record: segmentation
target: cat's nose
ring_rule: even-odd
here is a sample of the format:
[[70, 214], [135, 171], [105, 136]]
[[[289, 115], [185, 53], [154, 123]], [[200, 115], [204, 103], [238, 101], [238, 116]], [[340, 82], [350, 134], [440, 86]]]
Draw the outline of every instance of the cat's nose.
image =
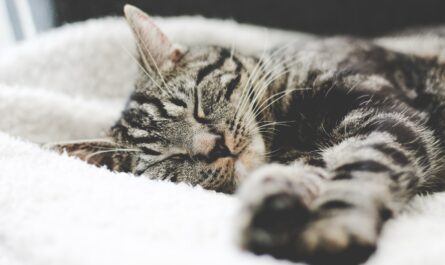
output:
[[224, 137], [221, 135], [209, 133], [197, 133], [193, 138], [193, 151], [194, 155], [198, 156], [202, 156], [211, 161], [213, 161], [221, 157], [232, 156], [231, 152], [225, 143]]

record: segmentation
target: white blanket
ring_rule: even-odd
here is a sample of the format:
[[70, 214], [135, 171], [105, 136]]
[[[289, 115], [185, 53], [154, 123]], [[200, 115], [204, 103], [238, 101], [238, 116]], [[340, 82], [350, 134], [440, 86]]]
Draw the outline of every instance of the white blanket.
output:
[[[76, 159], [41, 149], [35, 143], [101, 137], [107, 128], [116, 120], [131, 89], [137, 69], [132, 57], [135, 53], [133, 39], [124, 21], [115, 17], [66, 26], [0, 54], [0, 265], [27, 264], [31, 265], [166, 264], [289, 264], [266, 256], [260, 257], [238, 250], [234, 242], [234, 222], [238, 206], [237, 198], [185, 185], [155, 181], [126, 174], [110, 172], [103, 168], [96, 168]], [[374, 265], [445, 264], [445, 193], [417, 199], [406, 214], [390, 222], [385, 228], [379, 249], [369, 263]], [[311, 39], [309, 35], [270, 30], [223, 21], [186, 18], [157, 19], [160, 25], [171, 38], [185, 44], [217, 43], [249, 52], [256, 52], [290, 38]], [[442, 42], [436, 43], [434, 47], [427, 46], [424, 51], [445, 47]], [[381, 40], [389, 45], [398, 46], [397, 41]], [[419, 44], [410, 48], [403, 43], [400, 48], [407, 49], [420, 48]]]

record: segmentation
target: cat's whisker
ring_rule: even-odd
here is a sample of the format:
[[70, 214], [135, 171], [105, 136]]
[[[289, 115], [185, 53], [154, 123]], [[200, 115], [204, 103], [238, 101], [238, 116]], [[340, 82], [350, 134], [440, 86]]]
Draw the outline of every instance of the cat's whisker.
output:
[[257, 72], [260, 67], [262, 60], [264, 60], [266, 57], [266, 51], [267, 53], [266, 45], [264, 45], [263, 48], [262, 54], [259, 59], [248, 79], [241, 93], [240, 100], [236, 108], [237, 110], [235, 114], [236, 117], [238, 114], [238, 112], [245, 103], [245, 102], [248, 98], [248, 96], [246, 96], [246, 89], [248, 88], [252, 78], [256, 75]]
[[[265, 106], [260, 109], [256, 112], [255, 117], [257, 117], [259, 115], [270, 106], [276, 102], [289, 94], [294, 93], [292, 92], [297, 91], [300, 89], [290, 89], [292, 90], [287, 90], [283, 91], [282, 95], [278, 95], [278, 97], [269, 103]], [[268, 102], [267, 100], [266, 102], [262, 104], [262, 105]]]
[[[281, 47], [274, 50], [274, 51], [268, 54], [270, 55], [266, 58], [267, 52], [266, 54], [265, 46], [264, 46], [262, 54], [259, 59], [257, 64], [256, 64], [254, 69], [249, 77], [248, 81], [247, 81], [242, 93], [240, 102], [242, 102], [242, 104], [238, 104], [237, 109], [237, 114], [239, 110], [241, 110], [245, 108], [244, 104], [248, 103], [250, 95], [255, 92], [252, 88], [253, 83], [252, 83], [254, 79], [257, 80], [257, 76], [259, 72], [264, 71], [265, 67], [274, 59], [274, 55], [282, 51], [291, 45], [291, 43], [287, 43], [289, 44], [284, 45]], [[245, 92], [248, 91], [247, 93]]]
[[272, 126], [289, 126], [291, 125], [289, 124], [293, 122], [284, 122], [284, 121], [282, 122], [271, 122], [264, 124], [261, 125], [257, 127], [260, 131], [260, 129]]
[[268, 104], [266, 107], [270, 106], [269, 101], [273, 100], [277, 97], [279, 97], [299, 90], [300, 89], [292, 89], [290, 90], [286, 90], [275, 93], [271, 95], [267, 98], [260, 104], [258, 104], [256, 108], [252, 110], [253, 116], [253, 118], [256, 118], [262, 111], [265, 107], [263, 107], [267, 104]]
[[273, 139], [273, 134], [277, 133], [275, 132], [277, 131], [273, 128], [268, 129], [270, 130], [262, 130], [257, 132], [260, 133], [261, 133], [263, 137], [271, 137], [266, 139], [270, 140]]
[[[286, 74], [290, 72], [290, 69], [284, 70], [285, 71], [280, 71], [272, 75], [272, 73], [280, 67], [283, 68], [283, 64], [286, 64], [287, 60], [283, 61], [285, 62], [278, 62], [276, 66], [274, 66], [265, 73], [264, 73], [262, 78], [256, 83], [254, 88], [253, 89], [253, 90], [257, 90], [258, 85], [262, 85], [263, 86], [258, 89], [258, 92], [254, 99], [253, 99], [251, 103], [252, 105], [252, 102], [257, 102], [258, 98], [262, 97], [264, 93], [267, 89], [269, 86], [269, 84]], [[289, 68], [293, 66], [293, 64], [291, 64], [286, 66]], [[290, 60], [292, 59], [287, 59]]]
[[291, 120], [285, 120], [283, 121], [258, 121], [257, 123], [261, 125], [271, 123], [277, 123], [275, 122], [280, 123], [291, 123], [295, 121]]
[[[288, 73], [288, 71], [285, 71], [278, 74], [274, 77], [274, 79], [269, 80], [269, 82], [263, 85], [262, 91], [263, 90], [267, 89], [267, 87], [275, 80]], [[253, 112], [255, 112], [265, 104], [269, 99], [277, 94], [276, 92], [275, 94], [274, 94], [268, 98], [264, 100], [261, 100], [264, 102], [260, 105], [256, 105], [258, 106], [254, 109], [253, 108]], [[307, 90], [307, 88], [301, 89], [302, 88], [299, 88], [295, 89], [288, 89], [277, 93], [280, 93], [284, 92], [284, 93], [288, 92], [292, 92], [298, 90]]]
[[262, 130], [263, 128], [267, 128], [279, 126], [286, 126], [290, 124], [289, 122], [269, 122], [267, 123], [266, 123], [256, 127], [257, 130]]
[[[268, 77], [267, 82], [268, 83], [263, 84], [263, 86], [258, 90], [260, 90], [257, 94], [253, 100], [252, 99], [249, 106], [255, 113], [255, 109], [256, 109], [260, 108], [257, 106], [257, 108], [254, 108], [256, 102], [264, 93], [272, 82], [277, 79], [283, 75], [287, 74], [290, 70], [286, 70], [286, 71], [276, 73], [275, 75]], [[252, 116], [253, 116], [257, 117], [258, 115], [253, 114]], [[271, 71], [267, 72], [270, 73], [271, 73]], [[289, 66], [289, 67], [293, 64], [287, 66]]]
[[279, 67], [283, 67], [287, 62], [291, 62], [295, 59], [292, 57], [288, 57], [283, 61], [278, 61], [274, 64], [273, 65], [271, 61], [274, 59], [276, 53], [280, 52], [287, 48], [291, 43], [286, 44], [288, 45], [283, 45], [283, 46], [275, 50], [271, 53], [269, 55], [268, 60], [264, 61], [261, 66], [260, 70], [264, 70], [267, 66], [268, 67], [268, 71], [264, 72], [260, 80], [264, 80], [266, 78], [274, 71]]
[[[256, 121], [256, 118], [265, 110], [270, 106], [276, 102], [289, 94], [295, 92], [293, 91], [307, 90], [305, 89], [290, 89], [284, 91], [278, 92], [272, 95], [268, 98], [260, 105], [256, 109], [253, 113], [255, 113], [253, 115], [249, 115], [249, 121], [247, 126], [249, 126]], [[270, 103], [269, 100], [273, 100]]]
[[279, 149], [272, 150], [268, 152], [266, 152], [262, 155], [264, 156], [268, 158], [269, 158], [273, 155], [281, 151], [281, 148], [277, 148]]
[[98, 138], [96, 139], [83, 139], [73, 140], [59, 141], [46, 143], [42, 143], [39, 145], [42, 145], [44, 147], [49, 147], [61, 145], [79, 144], [86, 143], [94, 143], [101, 142], [105, 143], [114, 144], [113, 140], [110, 138]]
[[263, 56], [258, 62], [257, 66], [259, 65], [260, 67], [256, 69], [255, 70], [250, 77], [244, 89], [243, 90], [242, 98], [242, 102], [243, 103], [238, 106], [238, 111], [243, 110], [247, 110], [255, 101], [256, 100], [251, 100], [252, 95], [255, 95], [255, 86], [254, 86], [260, 76], [258, 74], [264, 69], [264, 61], [263, 63], [264, 58]]
[[230, 58], [228, 59], [233, 60], [233, 58], [235, 51], [236, 48], [234, 47], [236, 46], [235, 43], [235, 39], [234, 37], [231, 41], [230, 56]]

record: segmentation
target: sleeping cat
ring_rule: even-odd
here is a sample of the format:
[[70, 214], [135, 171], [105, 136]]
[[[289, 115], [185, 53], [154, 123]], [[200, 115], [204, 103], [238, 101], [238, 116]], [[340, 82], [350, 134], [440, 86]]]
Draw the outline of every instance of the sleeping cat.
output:
[[124, 11], [138, 44], [140, 73], [133, 92], [120, 118], [109, 131], [110, 140], [101, 142], [86, 142], [59, 147], [93, 164], [158, 179], [187, 183], [226, 193], [238, 192], [244, 206], [239, 216], [241, 247], [256, 253], [266, 253], [281, 258], [318, 264], [355, 264], [366, 260], [374, 251], [383, 223], [398, 213], [415, 194], [442, 190], [444, 186], [442, 171], [442, 152], [445, 142], [445, 65], [438, 62], [436, 58], [422, 58], [385, 49], [370, 41], [351, 38], [331, 38], [315, 40], [305, 44], [289, 43], [256, 56], [245, 55], [222, 47], [184, 47], [171, 43], [147, 14], [127, 4]]

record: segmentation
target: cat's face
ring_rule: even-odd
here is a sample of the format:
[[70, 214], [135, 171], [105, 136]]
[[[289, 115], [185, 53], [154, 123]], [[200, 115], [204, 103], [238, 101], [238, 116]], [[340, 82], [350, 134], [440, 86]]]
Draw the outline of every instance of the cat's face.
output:
[[[256, 64], [256, 60], [220, 47], [199, 47], [186, 49], [172, 44], [147, 15], [133, 7], [126, 6], [125, 14], [137, 40], [140, 56], [140, 74], [132, 94], [121, 117], [111, 131], [112, 140], [121, 148], [129, 148], [138, 151], [130, 152], [132, 160], [126, 161], [127, 169], [138, 175], [145, 175], [155, 178], [186, 182], [194, 185], [198, 184], [205, 188], [225, 192], [233, 192], [242, 178], [264, 162], [265, 145], [256, 122], [251, 103], [254, 96], [246, 88], [249, 82], [249, 76]], [[112, 157], [113, 163], [120, 163], [116, 157]], [[105, 159], [99, 159], [95, 163], [99, 164]], [[113, 164], [112, 168], [119, 168]]]

